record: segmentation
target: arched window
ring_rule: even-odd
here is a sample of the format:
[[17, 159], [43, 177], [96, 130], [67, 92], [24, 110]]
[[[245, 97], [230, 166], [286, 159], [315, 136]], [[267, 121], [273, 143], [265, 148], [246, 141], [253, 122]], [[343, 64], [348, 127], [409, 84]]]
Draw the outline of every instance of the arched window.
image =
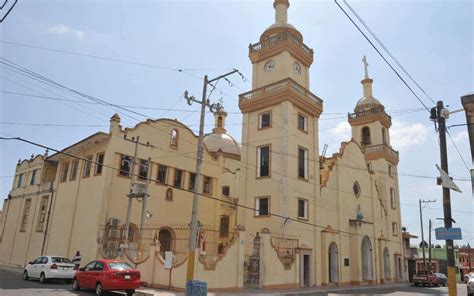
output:
[[362, 130], [362, 139], [361, 143], [363, 146], [372, 144], [371, 143], [370, 127], [364, 127]]
[[386, 135], [386, 131], [384, 127], [382, 127], [382, 142], [383, 144], [387, 144]]
[[[137, 226], [133, 223], [129, 223], [128, 236], [128, 242], [130, 243], [134, 242], [138, 242], [140, 238], [139, 237], [139, 231]], [[121, 233], [122, 241], [125, 241], [126, 237], [126, 232], [125, 230], [126, 226], [124, 223], [121, 228]]]
[[222, 116], [218, 116], [217, 125], [217, 127], [221, 128], [223, 125], [223, 123]]
[[175, 129], [174, 128], [171, 132], [171, 136], [170, 143], [171, 146], [176, 147], [178, 146], [178, 131]]
[[165, 252], [168, 251], [172, 251], [172, 234], [170, 230], [166, 228], [163, 228], [159, 230], [158, 235], [158, 241], [160, 245], [160, 254], [162, 258], [165, 258]]

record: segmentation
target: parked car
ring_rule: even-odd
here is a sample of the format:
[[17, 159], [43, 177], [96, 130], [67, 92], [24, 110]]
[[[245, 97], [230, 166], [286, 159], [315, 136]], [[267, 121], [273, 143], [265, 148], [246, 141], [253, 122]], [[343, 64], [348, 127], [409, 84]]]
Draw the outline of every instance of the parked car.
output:
[[81, 268], [77, 271], [73, 280], [72, 287], [73, 290], [78, 290], [82, 288], [89, 289], [95, 289], [96, 295], [101, 296], [108, 291], [122, 290], [126, 292], [127, 296], [131, 296], [140, 285], [141, 281], [141, 276], [140, 272], [132, 267], [129, 263], [123, 261], [103, 259], [90, 262], [86, 266]]
[[421, 271], [413, 277], [413, 281], [415, 286], [421, 285], [422, 286], [434, 286], [438, 285], [438, 279], [433, 272], [429, 271]]
[[469, 279], [467, 283], [467, 292], [468, 296], [474, 296], [474, 274], [471, 273]]
[[23, 272], [23, 279], [28, 280], [31, 278], [37, 278], [41, 283], [45, 283], [47, 281], [51, 279], [62, 279], [69, 283], [73, 279], [75, 274], [74, 265], [70, 259], [60, 256], [41, 256], [26, 265]]
[[474, 272], [470, 272], [470, 273], [464, 275], [464, 281], [466, 284], [469, 280], [470, 276], [474, 276]]
[[435, 273], [433, 274], [437, 277], [438, 283], [438, 285], [447, 286], [448, 284], [448, 279], [446, 275], [442, 273]]

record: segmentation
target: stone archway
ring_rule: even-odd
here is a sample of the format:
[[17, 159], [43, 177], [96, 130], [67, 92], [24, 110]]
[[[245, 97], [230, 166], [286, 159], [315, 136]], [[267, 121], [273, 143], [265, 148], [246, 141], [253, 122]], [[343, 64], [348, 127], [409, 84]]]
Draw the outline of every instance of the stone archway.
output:
[[383, 256], [384, 272], [384, 277], [385, 281], [390, 280], [391, 278], [390, 258], [389, 252], [387, 247], [386, 247], [383, 252]]
[[332, 242], [329, 247], [328, 252], [328, 260], [329, 266], [328, 270], [329, 276], [329, 283], [338, 283], [339, 281], [339, 274], [338, 253], [338, 248], [335, 242]]
[[367, 236], [365, 236], [362, 241], [361, 247], [362, 279], [364, 281], [371, 281], [373, 276], [373, 271], [372, 252], [372, 248], [370, 240]]

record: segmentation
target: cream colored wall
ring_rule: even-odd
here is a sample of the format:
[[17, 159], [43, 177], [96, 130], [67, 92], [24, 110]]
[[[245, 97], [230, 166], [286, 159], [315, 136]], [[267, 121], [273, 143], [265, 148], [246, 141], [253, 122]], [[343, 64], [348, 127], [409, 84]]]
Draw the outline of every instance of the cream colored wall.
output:
[[[243, 114], [243, 137], [242, 162], [244, 183], [242, 187], [244, 191], [245, 206], [255, 208], [255, 198], [261, 196], [270, 196], [270, 212], [276, 214], [298, 220], [297, 213], [298, 198], [304, 198], [308, 200], [308, 222], [313, 223], [316, 218], [316, 211], [315, 207], [319, 193], [319, 160], [317, 120], [294, 106], [289, 101], [267, 108]], [[313, 282], [316, 282], [317, 270], [315, 242], [317, 238], [314, 227], [292, 221], [285, 223], [285, 219], [274, 217], [256, 217], [252, 211], [247, 210], [241, 214], [241, 219], [244, 219], [247, 231], [247, 241], [251, 242], [255, 234], [264, 228], [268, 228], [273, 236], [297, 238], [300, 244], [313, 249]], [[271, 144], [271, 177], [256, 179], [257, 156], [257, 146]], [[296, 275], [283, 269], [283, 265], [278, 262], [273, 267], [265, 270], [265, 277], [283, 283], [299, 283], [298, 267], [295, 271]], [[297, 173], [299, 145], [309, 150], [308, 172], [309, 176], [308, 180], [300, 180]], [[260, 113], [268, 110], [272, 111], [272, 128], [258, 130], [258, 117]], [[308, 117], [308, 133], [297, 130], [297, 118], [299, 112]], [[252, 251], [252, 245], [248, 243], [246, 249], [246, 254], [249, 255]], [[297, 264], [298, 256], [292, 268]]]
[[374, 122], [362, 125], [352, 126], [352, 138], [353, 138], [359, 143], [361, 142], [362, 138], [362, 130], [365, 126], [370, 128], [371, 141], [371, 145], [378, 145], [383, 144], [382, 135], [382, 128], [385, 128], [386, 133], [386, 142], [389, 146], [390, 144], [390, 135], [389, 129], [386, 128], [379, 122]]
[[[309, 90], [309, 68], [304, 65], [300, 62], [287, 51], [285, 51], [273, 57], [263, 61], [258, 62], [253, 64], [252, 88], [255, 89], [280, 80], [287, 78], [291, 78]], [[267, 73], [264, 69], [264, 66], [269, 60], [273, 60], [275, 65], [273, 71]], [[298, 62], [301, 68], [301, 74], [299, 75], [294, 73], [293, 68], [294, 62]]]
[[[53, 200], [53, 209], [50, 222], [50, 232], [48, 236], [45, 253], [64, 256], [72, 258], [77, 250], [81, 251], [84, 263], [96, 258], [96, 240], [99, 222], [99, 215], [103, 198], [102, 189], [105, 185], [104, 179], [104, 175], [108, 173], [108, 169], [104, 167], [102, 175], [95, 175], [95, 166], [93, 163], [90, 176], [85, 178], [82, 177], [84, 161], [80, 160], [76, 179], [71, 182], [70, 177], [73, 157], [63, 157], [58, 164], [58, 172], [55, 179], [56, 189], [55, 196]], [[106, 143], [99, 145], [94, 145], [89, 148], [74, 152], [73, 155], [83, 158], [89, 155], [93, 155], [93, 161], [96, 161], [96, 155], [106, 150]], [[64, 162], [69, 162], [69, 170], [66, 182], [59, 181], [62, 166]], [[108, 162], [108, 158], [104, 158], [104, 164]]]
[[[385, 217], [376, 192], [374, 180], [378, 180], [379, 184], [391, 184], [396, 180], [385, 180], [386, 173], [381, 176], [377, 174], [373, 175], [366, 170], [366, 161], [357, 144], [350, 142], [343, 150], [342, 156], [337, 162], [329, 176], [327, 186], [323, 187], [322, 196], [323, 201], [321, 207], [325, 208], [320, 217], [320, 223], [329, 224], [335, 229], [341, 230], [345, 233], [354, 233], [355, 229], [349, 226], [349, 219], [356, 219], [356, 210], [360, 204], [364, 220], [374, 224], [363, 224], [357, 231], [352, 239], [348, 239], [348, 234], [339, 234], [340, 263], [345, 258], [350, 258], [350, 267], [340, 266], [342, 270], [341, 282], [361, 281], [361, 256], [360, 251], [362, 239], [366, 235], [370, 238], [372, 246], [374, 278], [379, 280], [383, 274], [383, 247], [388, 247], [390, 255], [391, 273], [393, 278], [396, 272], [393, 255], [397, 252], [402, 254], [401, 236], [400, 231], [397, 236], [392, 236], [392, 222], [396, 221], [400, 228], [399, 211], [399, 206], [396, 210], [388, 209], [388, 215]], [[353, 193], [352, 186], [356, 180], [360, 183], [361, 191], [361, 196], [357, 199]], [[373, 170], [381, 172], [376, 168], [388, 164], [383, 160], [373, 161]], [[322, 249], [326, 253], [330, 243], [328, 241]], [[323, 273], [322, 279], [324, 283], [328, 270]], [[391, 205], [384, 200], [386, 207]], [[382, 236], [387, 240], [379, 240]], [[352, 250], [347, 249], [348, 244]], [[322, 264], [324, 270], [326, 264]], [[327, 255], [323, 253], [323, 257]]]

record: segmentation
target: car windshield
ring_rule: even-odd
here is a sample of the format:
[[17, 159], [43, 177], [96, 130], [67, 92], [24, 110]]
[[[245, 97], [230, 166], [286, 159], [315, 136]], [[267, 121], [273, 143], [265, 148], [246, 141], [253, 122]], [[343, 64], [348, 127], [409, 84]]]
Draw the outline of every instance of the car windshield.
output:
[[115, 270], [130, 270], [134, 268], [126, 262], [109, 262], [108, 264], [110, 269]]
[[70, 259], [63, 257], [53, 257], [51, 258], [53, 263], [72, 263]]

